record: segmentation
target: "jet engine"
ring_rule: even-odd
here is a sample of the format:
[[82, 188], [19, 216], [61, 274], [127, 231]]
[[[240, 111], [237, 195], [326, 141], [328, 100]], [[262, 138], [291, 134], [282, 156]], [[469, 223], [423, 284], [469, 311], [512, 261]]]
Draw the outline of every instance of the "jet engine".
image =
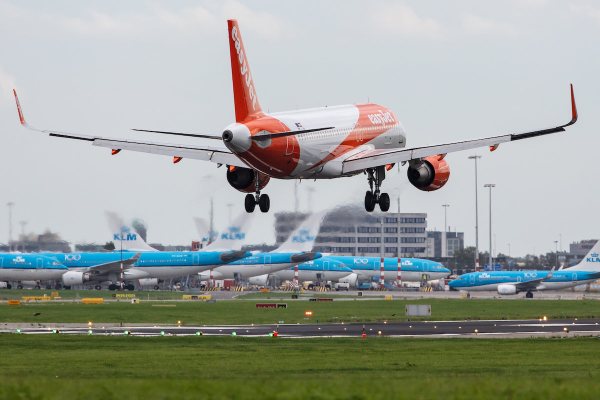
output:
[[233, 166], [229, 166], [227, 170], [227, 180], [231, 186], [239, 191], [247, 193], [253, 193], [257, 190], [256, 183], [258, 179], [258, 190], [260, 190], [266, 186], [270, 179], [268, 175], [256, 171], [252, 169]]
[[86, 272], [74, 271], [69, 271], [62, 275], [62, 281], [64, 286], [80, 285], [90, 280], [90, 274]]
[[354, 273], [352, 273], [344, 277], [339, 279], [338, 282], [343, 283], [348, 283], [353, 287], [357, 287], [358, 281], [358, 274]]
[[447, 162], [443, 159], [444, 155], [439, 155], [435, 156], [431, 156], [415, 162], [411, 162], [407, 171], [408, 179], [413, 186], [423, 191], [433, 191], [442, 188], [448, 180], [450, 175], [450, 170]]
[[256, 276], [248, 278], [248, 280], [251, 285], [262, 286], [266, 286], [268, 282], [268, 274], [263, 274], [265, 275]]
[[502, 295], [513, 295], [517, 294], [517, 290], [515, 285], [507, 284], [500, 284], [497, 289], [498, 293]]

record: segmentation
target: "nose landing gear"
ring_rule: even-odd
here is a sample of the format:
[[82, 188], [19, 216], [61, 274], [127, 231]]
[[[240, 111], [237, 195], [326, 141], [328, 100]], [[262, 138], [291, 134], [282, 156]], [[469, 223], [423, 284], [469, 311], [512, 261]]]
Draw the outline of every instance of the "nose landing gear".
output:
[[367, 212], [373, 212], [377, 203], [382, 211], [386, 213], [389, 209], [390, 205], [390, 198], [388, 193], [380, 193], [381, 182], [385, 179], [385, 166], [379, 166], [381, 167], [367, 169], [368, 179], [370, 190], [365, 193], [365, 208]]
[[270, 197], [266, 194], [260, 194], [260, 190], [259, 185], [260, 183], [258, 179], [256, 179], [255, 188], [255, 193], [254, 195], [250, 193], [245, 196], [245, 208], [246, 212], [250, 213], [254, 212], [256, 205], [258, 204], [260, 210], [264, 213], [268, 212], [270, 208]]

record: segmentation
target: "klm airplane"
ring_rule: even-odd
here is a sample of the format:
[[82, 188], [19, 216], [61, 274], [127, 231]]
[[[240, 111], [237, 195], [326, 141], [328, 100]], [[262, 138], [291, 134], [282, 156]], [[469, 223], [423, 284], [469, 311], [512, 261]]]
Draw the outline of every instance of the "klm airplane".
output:
[[[324, 213], [314, 213], [304, 220], [281, 246], [272, 252], [264, 253], [257, 253], [243, 259], [220, 266], [211, 271], [200, 274], [202, 280], [213, 279], [226, 279], [247, 280], [254, 277], [266, 275], [279, 271], [286, 270], [292, 268], [296, 265], [318, 259], [322, 257], [321, 253], [311, 252], [316, 237], [319, 231], [320, 226]], [[209, 249], [214, 245], [212, 244], [206, 248]]]
[[43, 255], [53, 258], [67, 267], [69, 271], [62, 275], [62, 281], [65, 286], [79, 285], [87, 283], [95, 283], [98, 290], [102, 282], [110, 282], [109, 289], [114, 290], [118, 288], [120, 282], [129, 282], [124, 288], [131, 290], [135, 288], [131, 281], [137, 280], [143, 286], [158, 284], [158, 279], [170, 279], [198, 273], [226, 263], [232, 262], [250, 255], [250, 252], [240, 251], [160, 252], [144, 252], [119, 251], [115, 252], [88, 252], [59, 254], [55, 253], [44, 253]]
[[[374, 277], [380, 277], [380, 257], [333, 256], [329, 255], [316, 260], [298, 265], [299, 281], [337, 281], [343, 279], [353, 285], [362, 280], [370, 280]], [[401, 258], [401, 277], [403, 281], [419, 282], [423, 280], [433, 280], [444, 278], [452, 272], [437, 262], [423, 259], [411, 258]], [[398, 275], [398, 258], [384, 258], [384, 276], [386, 280], [395, 280]], [[271, 274], [283, 280], [292, 280], [294, 276], [294, 267]], [[265, 285], [269, 276], [265, 275], [253, 279], [249, 282], [259, 285]]]
[[[416, 258], [384, 258], [384, 280], [397, 280], [399, 269], [402, 281], [415, 282], [427, 281], [441, 279], [450, 275], [451, 271], [438, 262]], [[355, 280], [371, 280], [380, 276], [380, 257], [340, 256], [328, 256], [327, 258], [344, 263], [348, 267], [352, 269], [357, 278], [349, 277], [350, 281]]]
[[7, 282], [6, 286], [9, 290], [11, 287], [8, 282], [34, 281], [38, 286], [40, 281], [53, 280], [59, 280], [68, 271], [67, 267], [59, 263], [56, 259], [39, 254], [0, 253], [0, 281]]
[[593, 282], [600, 279], [600, 240], [594, 246], [582, 261], [576, 266], [556, 271], [543, 271], [537, 270], [515, 271], [476, 272], [464, 274], [449, 283], [451, 290], [480, 291], [487, 291], [494, 290], [503, 295], [514, 295], [524, 291], [527, 298], [533, 298], [533, 291], [546, 290], [559, 290]]
[[[338, 261], [332, 260], [329, 256], [306, 262], [298, 265], [298, 279], [300, 282], [307, 281], [337, 281], [351, 275], [354, 272], [343, 263]], [[270, 275], [284, 281], [290, 281], [294, 279], [295, 271], [295, 266], [287, 269], [278, 271], [271, 274], [266, 274], [250, 278], [249, 283], [261, 286], [266, 286]]]

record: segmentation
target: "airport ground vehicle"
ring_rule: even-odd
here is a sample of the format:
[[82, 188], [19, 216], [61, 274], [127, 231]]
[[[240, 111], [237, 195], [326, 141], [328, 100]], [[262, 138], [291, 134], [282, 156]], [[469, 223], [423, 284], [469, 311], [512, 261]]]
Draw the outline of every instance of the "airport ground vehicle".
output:
[[226, 126], [221, 134], [205, 134], [139, 129], [137, 131], [220, 141], [225, 147], [160, 143], [141, 140], [131, 141], [81, 134], [31, 128], [26, 121], [15, 90], [14, 94], [21, 124], [32, 129], [55, 137], [79, 140], [110, 149], [113, 156], [124, 150], [171, 156], [176, 164], [184, 158], [203, 160], [226, 166], [226, 179], [233, 188], [246, 194], [244, 202], [246, 212], [253, 212], [257, 205], [263, 213], [270, 209], [270, 197], [262, 192], [271, 178], [284, 179], [328, 179], [352, 176], [365, 173], [368, 186], [364, 199], [365, 209], [370, 212], [378, 205], [383, 212], [390, 208], [390, 196], [381, 189], [387, 172], [396, 164], [408, 164], [407, 175], [411, 184], [421, 191], [434, 191], [443, 187], [450, 178], [450, 167], [445, 158], [448, 153], [482, 147], [489, 147], [491, 151], [496, 150], [500, 144], [560, 132], [578, 120], [573, 89], [571, 84], [571, 119], [568, 123], [547, 129], [421, 147], [407, 148], [407, 134], [396, 115], [387, 107], [373, 103], [335, 106], [270, 113], [263, 110], [260, 105], [237, 20], [227, 20], [234, 99], [235, 122]]

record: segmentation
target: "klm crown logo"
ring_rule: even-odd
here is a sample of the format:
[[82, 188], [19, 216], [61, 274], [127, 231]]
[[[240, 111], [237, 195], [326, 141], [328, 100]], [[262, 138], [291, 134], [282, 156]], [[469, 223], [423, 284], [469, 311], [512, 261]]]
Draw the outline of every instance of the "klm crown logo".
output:
[[295, 243], [304, 243], [308, 242], [313, 241], [315, 240], [315, 236], [310, 234], [310, 231], [307, 229], [301, 229], [297, 234], [292, 237], [292, 242]]
[[245, 233], [241, 231], [241, 227], [233, 226], [228, 228], [228, 231], [221, 233], [220, 238], [224, 240], [244, 240], [245, 238]]
[[25, 261], [25, 259], [21, 256], [16, 256], [13, 260], [13, 262], [18, 263], [24, 263]]
[[137, 234], [131, 232], [130, 228], [126, 226], [125, 226], [123, 227], [122, 227], [119, 233], [114, 233], [113, 236], [113, 240], [118, 241], [136, 241], [137, 239]]
[[600, 263], [600, 255], [597, 253], [593, 253], [589, 256], [591, 257], [586, 258], [586, 262], [590, 262], [594, 263], [595, 262]]

